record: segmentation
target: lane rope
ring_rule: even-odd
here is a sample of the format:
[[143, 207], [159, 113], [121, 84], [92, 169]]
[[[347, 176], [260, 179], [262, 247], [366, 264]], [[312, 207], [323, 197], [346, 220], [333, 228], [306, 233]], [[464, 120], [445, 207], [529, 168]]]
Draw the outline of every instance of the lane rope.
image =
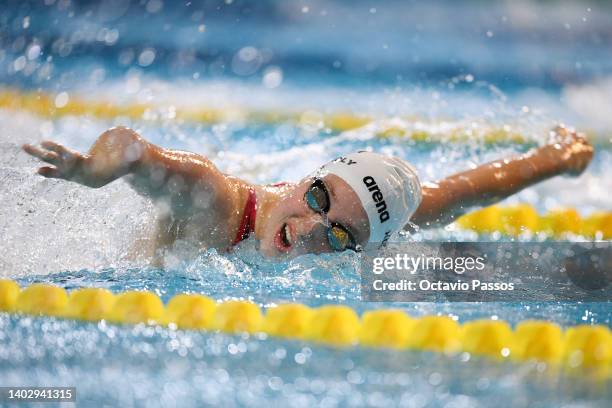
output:
[[504, 143], [509, 144], [536, 144], [533, 137], [528, 137], [506, 125], [498, 128], [479, 126], [453, 125], [449, 122], [425, 123], [415, 118], [382, 118], [345, 112], [325, 113], [312, 110], [297, 112], [274, 110], [251, 110], [237, 107], [221, 109], [217, 108], [185, 108], [139, 103], [119, 104], [108, 101], [93, 101], [71, 94], [68, 99], [42, 92], [26, 92], [10, 88], [0, 88], [0, 108], [29, 112], [48, 119], [53, 119], [65, 116], [87, 116], [107, 120], [124, 117], [131, 120], [154, 121], [172, 120], [181, 122], [213, 124], [218, 123], [248, 123], [271, 124], [292, 123], [313, 129], [327, 129], [333, 132], [343, 132], [374, 124], [367, 130], [382, 138], [396, 138], [418, 142], [430, 143], [451, 142], [469, 142], [480, 141], [486, 144]]
[[247, 301], [232, 300], [219, 303], [208, 297], [197, 294], [177, 294], [165, 306], [156, 294], [145, 291], [129, 291], [117, 294], [101, 288], [86, 288], [74, 290], [68, 294], [63, 288], [43, 283], [36, 283], [22, 289], [13, 280], [0, 280], [0, 311], [25, 315], [48, 316], [94, 322], [102, 320], [118, 324], [136, 324], [140, 323], [166, 325], [179, 329], [219, 331], [230, 333], [264, 333], [272, 337], [310, 341], [338, 348], [355, 346], [401, 350], [418, 350], [453, 354], [462, 352], [495, 360], [520, 362], [533, 361], [543, 364], [556, 372], [592, 376], [596, 379], [608, 379], [612, 365], [612, 333], [608, 327], [601, 325], [577, 325], [564, 330], [555, 323], [542, 320], [529, 320], [518, 323], [514, 329], [506, 322], [499, 320], [475, 320], [461, 324], [447, 316], [412, 317], [400, 310], [384, 309], [366, 311], [361, 317], [351, 308], [341, 305], [329, 305], [313, 308], [300, 304], [282, 304], [267, 309], [264, 314], [257, 304]]
[[606, 240], [612, 239], [612, 212], [600, 211], [585, 217], [581, 216], [575, 208], [566, 208], [549, 211], [548, 213], [541, 215], [531, 206], [527, 204], [519, 204], [511, 206], [505, 206], [493, 205], [467, 214], [459, 218], [456, 223], [460, 228], [486, 234], [498, 232], [504, 235], [517, 237], [526, 234], [543, 234], [547, 236], [562, 239], [571, 236], [581, 236], [589, 239]]

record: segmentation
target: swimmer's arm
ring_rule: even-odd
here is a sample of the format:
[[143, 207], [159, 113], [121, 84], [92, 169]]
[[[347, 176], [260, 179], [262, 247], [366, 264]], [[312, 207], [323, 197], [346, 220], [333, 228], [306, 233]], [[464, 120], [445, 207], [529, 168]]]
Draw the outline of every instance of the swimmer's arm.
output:
[[134, 131], [123, 127], [115, 127], [104, 132], [94, 143], [88, 152], [84, 154], [73, 150], [53, 141], [44, 141], [38, 146], [27, 144], [23, 145], [23, 150], [29, 154], [49, 164], [38, 169], [38, 173], [44, 177], [62, 179], [75, 182], [93, 188], [99, 188], [125, 175], [137, 170], [139, 166], [147, 161], [153, 146], [147, 142]]
[[583, 136], [563, 127], [554, 129], [555, 139], [553, 143], [531, 151], [519, 157], [494, 161], [444, 179], [434, 183], [424, 183], [423, 188], [423, 196], [421, 204], [411, 219], [412, 223], [424, 228], [448, 224], [474, 207], [490, 205], [520, 191], [529, 186], [557, 175], [566, 174], [578, 175], [586, 168], [593, 155], [593, 149]]
[[39, 168], [38, 173], [49, 178], [59, 178], [79, 183], [92, 188], [99, 188], [123, 176], [134, 175], [129, 181], [138, 191], [152, 198], [171, 197], [174, 205], [189, 204], [196, 187], [205, 190], [214, 189], [216, 193], [228, 191], [228, 180], [208, 159], [198, 154], [161, 148], [147, 141], [134, 131], [124, 127], [115, 127], [104, 132], [96, 141], [87, 154], [83, 154], [67, 148], [55, 142], [49, 141], [42, 142], [40, 147], [27, 144], [23, 146], [24, 151], [50, 164]]

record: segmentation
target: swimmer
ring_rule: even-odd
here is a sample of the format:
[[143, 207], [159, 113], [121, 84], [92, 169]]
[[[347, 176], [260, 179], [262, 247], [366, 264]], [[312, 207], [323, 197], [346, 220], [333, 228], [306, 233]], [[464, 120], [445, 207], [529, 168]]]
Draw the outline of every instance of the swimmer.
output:
[[520, 156], [491, 162], [437, 181], [421, 183], [414, 168], [404, 160], [369, 152], [352, 153], [326, 164], [297, 183], [282, 183], [274, 185], [254, 185], [235, 177], [221, 173], [210, 160], [199, 154], [162, 148], [151, 143], [129, 128], [117, 127], [108, 130], [99, 137], [86, 155], [52, 141], [44, 141], [38, 146], [27, 144], [22, 147], [25, 152], [49, 164], [38, 169], [38, 173], [44, 177], [68, 180], [93, 188], [100, 188], [122, 177], [138, 192], [151, 199], [162, 209], [151, 255], [160, 249], [170, 248], [176, 240], [189, 240], [204, 248], [215, 248], [224, 252], [250, 236], [256, 237], [262, 254], [272, 257], [286, 257], [309, 253], [320, 253], [382, 246], [398, 231], [416, 226], [426, 228], [444, 225], [477, 206], [490, 205], [540, 181], [562, 174], [578, 175], [584, 171], [593, 156], [593, 148], [582, 135], [567, 127], [559, 126], [550, 132], [551, 142]]

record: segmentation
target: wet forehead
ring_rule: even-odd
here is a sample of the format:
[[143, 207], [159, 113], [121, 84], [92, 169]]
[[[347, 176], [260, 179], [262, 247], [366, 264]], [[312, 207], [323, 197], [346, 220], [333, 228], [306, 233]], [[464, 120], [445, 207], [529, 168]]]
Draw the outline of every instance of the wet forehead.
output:
[[349, 185], [341, 178], [333, 174], [329, 174], [322, 178], [330, 194], [330, 209], [328, 215], [331, 221], [340, 223], [349, 229], [354, 235], [358, 243], [364, 245], [369, 237], [369, 224], [367, 215], [357, 195]]

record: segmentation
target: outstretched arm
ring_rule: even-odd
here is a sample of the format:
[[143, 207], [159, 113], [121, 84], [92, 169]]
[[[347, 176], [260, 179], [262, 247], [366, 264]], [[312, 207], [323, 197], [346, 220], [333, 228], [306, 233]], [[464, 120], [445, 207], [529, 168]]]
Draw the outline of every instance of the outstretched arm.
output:
[[433, 183], [423, 183], [423, 198], [421, 204], [410, 221], [421, 227], [430, 227], [448, 224], [475, 206], [485, 206], [501, 200], [527, 187], [546, 179], [566, 173], [578, 176], [586, 167], [593, 156], [593, 149], [583, 136], [570, 129], [563, 127], [553, 129], [554, 139], [552, 143], [515, 158], [494, 161]]
[[43, 141], [39, 147], [27, 144], [23, 146], [24, 151], [50, 164], [39, 168], [38, 173], [46, 177], [64, 179], [95, 188], [101, 187], [125, 175], [132, 175], [129, 181], [137, 191], [154, 199], [169, 199], [176, 215], [191, 208], [198, 199], [209, 197], [224, 197], [231, 201], [232, 181], [220, 172], [216, 168], [208, 159], [198, 154], [161, 148], [145, 140], [133, 130], [123, 127], [115, 127], [104, 132], [97, 140], [86, 155], [51, 141]]

